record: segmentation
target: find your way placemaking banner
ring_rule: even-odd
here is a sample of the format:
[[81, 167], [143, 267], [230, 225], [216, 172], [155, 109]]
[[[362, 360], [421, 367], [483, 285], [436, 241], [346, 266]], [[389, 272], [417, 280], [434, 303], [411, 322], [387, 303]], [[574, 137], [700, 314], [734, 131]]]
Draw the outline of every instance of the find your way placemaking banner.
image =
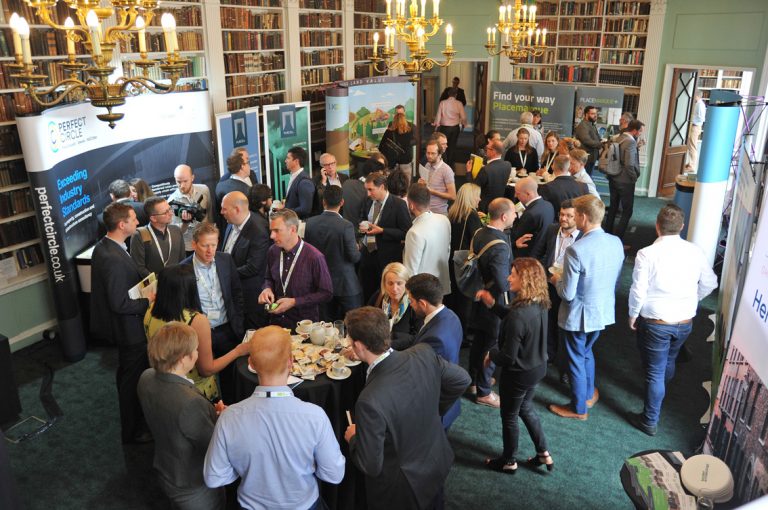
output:
[[153, 94], [129, 98], [125, 108], [125, 116], [112, 130], [95, 116], [104, 111], [85, 102], [47, 110], [38, 115], [18, 118], [18, 129], [40, 228], [59, 326], [61, 343], [65, 358], [74, 361], [85, 356], [85, 337], [80, 317], [77, 276], [74, 257], [97, 241], [97, 216], [110, 201], [108, 190], [109, 183], [116, 179], [142, 178], [151, 185], [166, 182], [173, 182], [173, 170], [178, 164], [187, 163], [195, 170], [196, 182], [212, 185], [215, 180], [210, 104], [207, 91], [172, 93], [161, 96]]
[[519, 118], [521, 113], [526, 111], [539, 110], [542, 115], [542, 134], [553, 130], [561, 136], [571, 136], [573, 119], [575, 88], [571, 86], [529, 83], [492, 82], [490, 90], [490, 128], [500, 131], [503, 139], [512, 130], [519, 127]]

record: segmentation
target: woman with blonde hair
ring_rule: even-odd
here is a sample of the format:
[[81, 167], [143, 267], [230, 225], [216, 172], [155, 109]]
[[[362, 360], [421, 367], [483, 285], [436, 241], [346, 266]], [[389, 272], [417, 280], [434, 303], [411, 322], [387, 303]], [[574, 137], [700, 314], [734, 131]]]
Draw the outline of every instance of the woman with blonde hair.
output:
[[485, 459], [485, 465], [490, 469], [514, 475], [518, 467], [516, 458], [519, 434], [518, 416], [523, 420], [536, 450], [536, 455], [528, 459], [527, 463], [534, 467], [544, 465], [551, 472], [554, 466], [538, 416], [533, 405], [533, 399], [537, 385], [546, 374], [547, 364], [547, 342], [548, 310], [551, 306], [547, 284], [547, 276], [541, 263], [534, 258], [524, 257], [513, 260], [508, 282], [510, 290], [515, 296], [509, 308], [497, 304], [491, 294], [485, 290], [479, 291], [477, 297], [503, 319], [500, 329], [498, 345], [490, 350], [485, 359], [486, 367], [492, 361], [501, 368], [499, 392], [501, 402], [500, 411], [502, 422], [503, 452], [500, 457]]
[[456, 286], [453, 258], [456, 251], [468, 249], [472, 237], [477, 230], [482, 228], [481, 213], [477, 210], [480, 200], [481, 188], [473, 183], [465, 183], [458, 191], [456, 199], [447, 212], [451, 227], [451, 240], [449, 264], [449, 271], [451, 287], [451, 293], [448, 298], [446, 304], [459, 318], [464, 328], [465, 335], [472, 308], [472, 300], [463, 295]]
[[385, 132], [379, 144], [379, 151], [386, 156], [390, 170], [398, 167], [408, 174], [412, 173], [412, 152], [411, 145], [413, 137], [413, 131], [404, 114], [402, 113], [396, 113], [394, 119]]
[[396, 350], [403, 350], [413, 345], [413, 340], [423, 324], [422, 320], [416, 316], [410, 304], [408, 295], [406, 291], [405, 284], [412, 275], [408, 269], [400, 262], [392, 262], [385, 267], [382, 273], [380, 290], [373, 295], [368, 304], [383, 309], [390, 322], [391, 330], [392, 348]]

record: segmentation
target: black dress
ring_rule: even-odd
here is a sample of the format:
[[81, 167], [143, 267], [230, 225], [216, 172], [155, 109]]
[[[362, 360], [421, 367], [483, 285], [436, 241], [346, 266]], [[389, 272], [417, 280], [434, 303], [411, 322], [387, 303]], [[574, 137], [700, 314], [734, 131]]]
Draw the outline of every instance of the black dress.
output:
[[[417, 317], [410, 305], [408, 307], [398, 322], [392, 326], [391, 333], [391, 347], [395, 350], [400, 351], [412, 346], [415, 337], [423, 325], [423, 320]], [[380, 308], [381, 304], [379, 299], [380, 291], [376, 291], [372, 296], [368, 303], [369, 306]]]
[[387, 129], [384, 134], [379, 145], [379, 150], [387, 159], [390, 168], [394, 168], [396, 164], [407, 164], [412, 162], [412, 155], [411, 144], [414, 132], [410, 130], [404, 133], [399, 133], [395, 130]]
[[510, 147], [505, 156], [505, 160], [509, 162], [514, 170], [523, 168], [529, 172], [527, 173], [535, 173], [539, 168], [539, 164], [538, 155], [535, 149], [531, 149], [530, 151], [522, 151], [522, 155], [518, 147]]

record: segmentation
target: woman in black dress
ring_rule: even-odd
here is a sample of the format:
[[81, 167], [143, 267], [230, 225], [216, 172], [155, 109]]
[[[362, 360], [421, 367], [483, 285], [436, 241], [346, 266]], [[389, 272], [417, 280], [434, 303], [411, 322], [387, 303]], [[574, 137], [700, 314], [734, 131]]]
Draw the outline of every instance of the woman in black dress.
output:
[[519, 170], [523, 169], [532, 174], [536, 173], [539, 169], [539, 165], [538, 154], [534, 148], [529, 144], [530, 132], [525, 128], [520, 128], [517, 132], [517, 144], [509, 148], [505, 156], [505, 160], [509, 162], [513, 169]]
[[391, 327], [391, 347], [396, 350], [403, 350], [413, 345], [413, 340], [423, 324], [422, 319], [418, 318], [410, 304], [408, 295], [405, 288], [405, 284], [412, 275], [404, 265], [398, 262], [394, 262], [386, 265], [382, 273], [380, 290], [372, 296], [368, 304], [382, 309], [388, 317]]
[[398, 167], [409, 173], [411, 172], [412, 152], [411, 144], [413, 137], [413, 131], [404, 114], [402, 113], [397, 113], [392, 122], [385, 132], [379, 144], [379, 152], [385, 155], [389, 163], [389, 168], [394, 169]]

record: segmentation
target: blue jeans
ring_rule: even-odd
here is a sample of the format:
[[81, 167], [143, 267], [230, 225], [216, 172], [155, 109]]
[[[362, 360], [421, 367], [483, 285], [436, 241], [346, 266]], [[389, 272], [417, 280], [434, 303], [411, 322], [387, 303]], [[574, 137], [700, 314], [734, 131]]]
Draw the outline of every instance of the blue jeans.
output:
[[568, 372], [570, 377], [572, 404], [575, 412], [579, 414], [587, 414], [587, 407], [586, 400], [591, 399], [594, 393], [595, 365], [592, 347], [599, 337], [601, 331], [595, 331], [587, 333], [579, 331], [564, 331], [566, 348], [568, 355]]
[[692, 323], [674, 325], [654, 324], [649, 323], [641, 318], [638, 318], [637, 340], [641, 355], [645, 377], [646, 389], [643, 414], [643, 422], [649, 426], [656, 426], [658, 422], [662, 404], [665, 394], [665, 386], [675, 375], [675, 362], [681, 348], [692, 330]]

